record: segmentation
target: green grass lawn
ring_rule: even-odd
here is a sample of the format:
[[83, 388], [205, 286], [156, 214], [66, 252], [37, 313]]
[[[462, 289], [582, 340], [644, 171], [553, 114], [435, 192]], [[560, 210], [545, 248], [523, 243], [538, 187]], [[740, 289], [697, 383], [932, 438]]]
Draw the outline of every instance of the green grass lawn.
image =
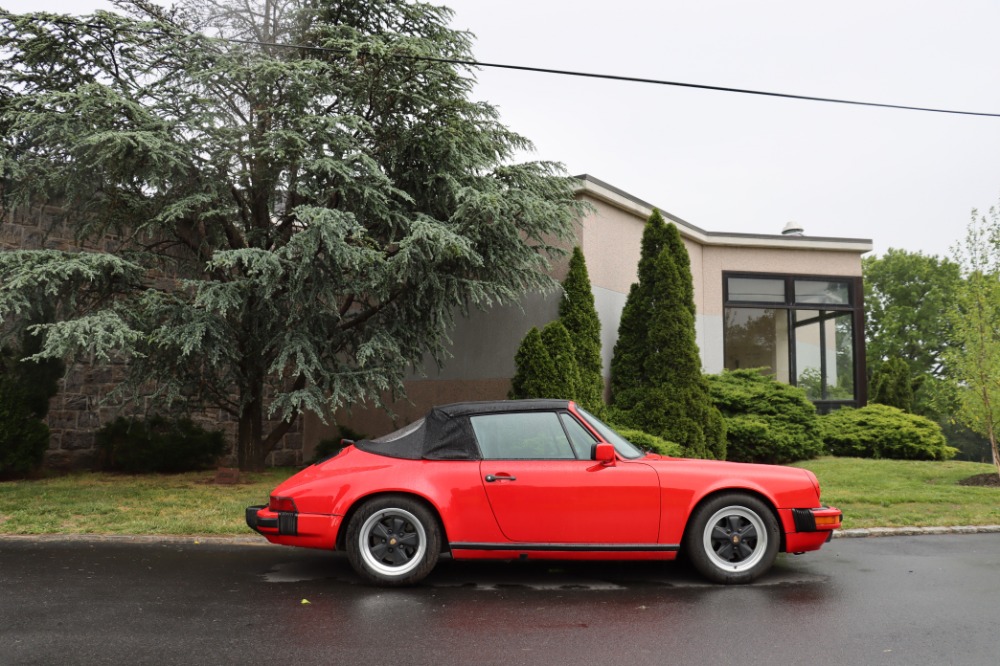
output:
[[840, 508], [845, 513], [844, 528], [976, 525], [1000, 525], [1000, 488], [961, 486], [958, 481], [977, 474], [997, 472], [993, 465], [964, 462], [939, 462], [876, 460], [827, 457], [795, 464], [815, 472], [820, 482], [824, 503]]
[[[291, 469], [274, 469], [262, 474], [246, 475], [240, 485], [214, 485], [212, 472], [140, 476], [94, 473], [83, 473], [40, 480], [0, 483], [0, 534], [119, 534], [142, 535], [252, 535], [244, 523], [244, 508], [249, 505], [266, 503], [269, 491], [295, 471]], [[1000, 525], [1000, 488], [966, 487], [957, 482], [972, 475], [994, 471], [993, 466], [963, 462], [923, 462], [824, 458], [797, 464], [818, 474], [825, 503], [839, 507], [845, 512], [844, 528], [970, 525]]]
[[269, 492], [279, 483], [294, 473], [295, 469], [274, 469], [261, 474], [242, 474], [242, 483], [234, 485], [213, 484], [214, 473], [206, 472], [171, 475], [130, 475], [99, 473], [82, 473], [39, 480], [0, 483], [0, 534], [64, 534], [68, 533], [154, 535], [253, 535], [244, 522], [245, 506], [267, 503]]

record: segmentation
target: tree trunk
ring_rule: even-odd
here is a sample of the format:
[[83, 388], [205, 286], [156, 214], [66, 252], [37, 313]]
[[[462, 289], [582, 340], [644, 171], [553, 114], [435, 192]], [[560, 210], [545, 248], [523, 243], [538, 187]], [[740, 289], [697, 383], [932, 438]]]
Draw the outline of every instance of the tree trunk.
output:
[[250, 388], [252, 395], [249, 400], [244, 402], [240, 416], [238, 428], [237, 449], [238, 466], [241, 471], [263, 471], [265, 458], [269, 451], [265, 450], [262, 431], [263, 407], [259, 387]]

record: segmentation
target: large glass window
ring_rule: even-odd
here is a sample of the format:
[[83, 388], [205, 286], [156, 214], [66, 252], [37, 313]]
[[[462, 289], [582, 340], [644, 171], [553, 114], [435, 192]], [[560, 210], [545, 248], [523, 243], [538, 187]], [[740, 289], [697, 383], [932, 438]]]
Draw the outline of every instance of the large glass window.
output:
[[727, 369], [760, 368], [780, 380], [802, 387], [822, 412], [843, 405], [856, 405], [863, 399], [858, 390], [864, 367], [859, 367], [861, 356], [856, 348], [861, 322], [860, 305], [853, 296], [858, 278], [837, 279], [782, 276], [725, 275], [726, 306], [724, 310], [724, 364]]
[[767, 308], [726, 308], [725, 313], [725, 367], [729, 369], [750, 368], [761, 368], [781, 381], [790, 382], [788, 355], [788, 321], [785, 309]]

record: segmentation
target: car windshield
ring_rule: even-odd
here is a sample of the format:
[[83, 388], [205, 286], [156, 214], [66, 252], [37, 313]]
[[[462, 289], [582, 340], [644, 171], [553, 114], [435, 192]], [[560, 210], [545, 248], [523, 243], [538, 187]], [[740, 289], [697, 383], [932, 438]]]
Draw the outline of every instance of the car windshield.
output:
[[605, 440], [614, 446], [618, 454], [627, 459], [634, 459], [644, 456], [644, 452], [626, 439], [617, 433], [607, 425], [597, 418], [578, 406], [577, 411]]

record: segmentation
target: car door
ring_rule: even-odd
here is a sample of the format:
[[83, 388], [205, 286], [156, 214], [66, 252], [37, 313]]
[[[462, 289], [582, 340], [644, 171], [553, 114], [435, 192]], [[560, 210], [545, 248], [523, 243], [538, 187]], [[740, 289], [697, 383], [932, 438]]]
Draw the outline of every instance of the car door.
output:
[[490, 506], [502, 533], [513, 542], [536, 544], [656, 544], [658, 536], [660, 507], [658, 478], [654, 470], [642, 462], [619, 461], [613, 466], [598, 465], [590, 457], [592, 444], [597, 440], [567, 412], [524, 412], [473, 416], [470, 420], [483, 456], [480, 471]]

